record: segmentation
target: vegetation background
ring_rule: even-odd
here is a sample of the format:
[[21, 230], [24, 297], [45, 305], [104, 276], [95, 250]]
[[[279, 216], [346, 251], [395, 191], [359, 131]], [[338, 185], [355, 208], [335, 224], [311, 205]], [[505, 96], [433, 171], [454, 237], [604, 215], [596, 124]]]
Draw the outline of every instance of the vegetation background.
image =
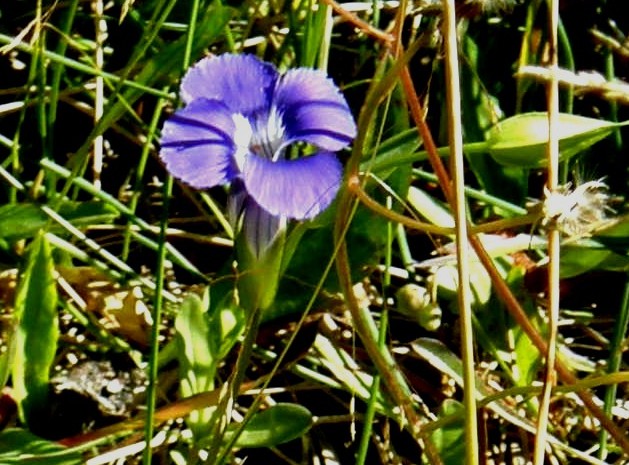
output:
[[[623, 0], [462, 0], [456, 3], [458, 81], [448, 72], [447, 3], [434, 0], [335, 3], [331, 0], [135, 0], [16, 0], [0, 2], [0, 331], [2, 346], [0, 357], [0, 463], [78, 464], [135, 463], [397, 463], [629, 464], [626, 348], [629, 296], [626, 196], [629, 188], [626, 132], [629, 68], [629, 21]], [[228, 52], [254, 54], [284, 70], [301, 66], [323, 68], [343, 91], [359, 124], [354, 150], [339, 154], [349, 170], [339, 201], [314, 222], [294, 226], [300, 237], [273, 306], [255, 333], [235, 295], [239, 269], [234, 265], [233, 230], [225, 216], [226, 192], [222, 187], [199, 193], [171, 180], [158, 159], [160, 127], [178, 105], [178, 84], [188, 66], [204, 56]], [[452, 243], [454, 218], [462, 210], [478, 229], [469, 229], [493, 257], [493, 269], [475, 255], [468, 257], [471, 294], [461, 290]], [[456, 209], [434, 159], [446, 155], [452, 121], [460, 121], [463, 146], [466, 204]], [[546, 82], [555, 57], [562, 71], [555, 133], [562, 159], [556, 166], [546, 164], [548, 117], [553, 107]], [[248, 343], [252, 352], [234, 405], [225, 390]], [[561, 211], [548, 214], [545, 187], [556, 171]], [[561, 255], [547, 252], [546, 234], [562, 233]], [[560, 281], [548, 283], [549, 263], [558, 263]], [[557, 388], [545, 373], [547, 364], [556, 364]], [[460, 111], [447, 98], [455, 89], [460, 94]], [[466, 294], [471, 312], [460, 304]]]

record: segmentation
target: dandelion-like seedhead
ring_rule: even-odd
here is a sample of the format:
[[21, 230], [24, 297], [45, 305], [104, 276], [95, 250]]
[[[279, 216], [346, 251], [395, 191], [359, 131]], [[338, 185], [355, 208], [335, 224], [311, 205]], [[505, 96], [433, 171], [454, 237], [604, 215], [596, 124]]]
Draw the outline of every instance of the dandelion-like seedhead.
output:
[[566, 235], [572, 237], [578, 237], [590, 235], [593, 230], [601, 226], [608, 218], [607, 214], [613, 210], [609, 205], [610, 198], [607, 185], [601, 180], [587, 181], [573, 189], [571, 183], [565, 185], [552, 192], [545, 188], [545, 196], [542, 209], [543, 215], [542, 226], [546, 227], [553, 226]]
[[[202, 59], [187, 72], [181, 83], [181, 96], [185, 106], [176, 112], [165, 122], [162, 133], [160, 155], [168, 171], [176, 178], [196, 188], [202, 189], [220, 185], [230, 185], [232, 194], [228, 208], [234, 225], [242, 225], [248, 238], [262, 237], [268, 240], [287, 219], [307, 220], [313, 218], [327, 208], [336, 196], [342, 177], [342, 166], [334, 153], [348, 146], [356, 134], [355, 122], [345, 99], [333, 82], [321, 71], [303, 68], [293, 69], [281, 75], [274, 66], [251, 55], [224, 54], [218, 57]], [[291, 146], [304, 143], [312, 148], [312, 155], [290, 159]], [[257, 255], [268, 244], [252, 243]]]

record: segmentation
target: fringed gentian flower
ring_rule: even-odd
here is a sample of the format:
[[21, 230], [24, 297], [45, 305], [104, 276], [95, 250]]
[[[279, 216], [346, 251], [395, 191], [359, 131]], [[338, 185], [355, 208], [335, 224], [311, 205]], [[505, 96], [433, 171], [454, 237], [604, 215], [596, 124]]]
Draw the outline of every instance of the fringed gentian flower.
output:
[[284, 262], [286, 224], [289, 219], [302, 220], [312, 219], [328, 207], [336, 195], [342, 178], [342, 166], [334, 153], [347, 147], [356, 135], [356, 126], [346, 101], [334, 83], [321, 71], [301, 68], [290, 70], [280, 75], [274, 66], [261, 61], [254, 56], [225, 54], [219, 57], [202, 59], [185, 74], [181, 87], [181, 96], [185, 106], [173, 114], [164, 124], [161, 142], [161, 158], [172, 175], [195, 188], [203, 189], [221, 185], [230, 185], [228, 213], [237, 233], [236, 246], [239, 266], [246, 276], [239, 281], [241, 303], [250, 308], [267, 308], [273, 301]]
[[[202, 59], [184, 75], [180, 94], [186, 106], [176, 112], [163, 126], [161, 156], [170, 174], [195, 188], [205, 188], [229, 184], [236, 199], [230, 209], [237, 212], [260, 209], [275, 219], [265, 218], [267, 228], [275, 229], [281, 218], [303, 220], [313, 218], [329, 206], [336, 194], [342, 177], [342, 167], [334, 153], [346, 147], [356, 135], [356, 126], [346, 101], [332, 81], [321, 71], [301, 68], [290, 70], [281, 76], [273, 65], [261, 61], [254, 56], [226, 54], [218, 57]], [[310, 156], [296, 157], [294, 148], [303, 150], [304, 143], [314, 148]], [[261, 214], [256, 210], [253, 221], [259, 222]]]

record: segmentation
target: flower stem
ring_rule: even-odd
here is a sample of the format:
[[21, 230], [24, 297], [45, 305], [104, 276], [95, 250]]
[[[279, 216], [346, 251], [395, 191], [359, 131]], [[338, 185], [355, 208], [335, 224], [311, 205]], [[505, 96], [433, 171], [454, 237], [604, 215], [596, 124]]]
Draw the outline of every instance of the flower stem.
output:
[[172, 176], [167, 176], [164, 186], [164, 203], [160, 229], [159, 245], [157, 256], [156, 284], [153, 315], [152, 314], [153, 324], [151, 329], [148, 377], [149, 384], [147, 390], [145, 429], [144, 433], [146, 444], [143, 454], [143, 464], [150, 465], [152, 460], [152, 450], [150, 442], [153, 436], [155, 424], [154, 421], [157, 396], [157, 388], [159, 345], [159, 333], [161, 325], [161, 316], [163, 300], [162, 292], [164, 287], [164, 269], [166, 254], [166, 231], [168, 224], [169, 200], [172, 194], [173, 180]]
[[[625, 338], [629, 324], [629, 274], [627, 274], [619, 315], [610, 346], [610, 352], [607, 370], [610, 376], [617, 374], [621, 368], [623, 350], [622, 349], [623, 342]], [[604, 411], [606, 415], [611, 415], [616, 399], [618, 385], [614, 383], [609, 385], [605, 390], [604, 399]], [[608, 451], [608, 440], [609, 434], [604, 428], [600, 433], [599, 438], [599, 451], [598, 455], [601, 460], [607, 459]]]
[[[246, 326], [245, 333], [235, 365], [235, 368], [226, 386], [221, 391], [220, 400], [213, 419], [215, 423], [213, 438], [210, 448], [210, 454], [216, 457], [212, 463], [217, 465], [224, 463], [231, 452], [246, 423], [254, 412], [248, 412], [247, 417], [242, 423], [241, 427], [236, 429], [227, 442], [224, 435], [231, 420], [231, 412], [241, 391], [247, 368], [249, 367], [263, 312], [259, 309], [247, 309], [249, 313], [249, 319]], [[250, 406], [250, 410], [257, 410], [258, 404]]]
[[465, 421], [464, 435], [465, 439], [465, 464], [470, 465], [479, 465], [479, 444], [476, 399], [476, 390], [474, 352], [474, 343], [471, 304], [472, 300], [470, 284], [470, 252], [468, 246], [468, 223], [466, 213], [462, 125], [461, 120], [461, 103], [458, 55], [458, 46], [454, 0], [444, 0], [444, 31], [446, 50], [446, 82], [448, 113], [448, 129], [451, 163], [454, 185], [453, 184], [456, 236], [455, 235], [458, 277], [457, 299], [460, 317], [463, 378]]
[[[551, 227], [548, 232], [548, 254], [549, 258], [548, 275], [548, 338], [543, 385], [539, 408], [533, 461], [534, 465], [543, 465], [546, 451], [549, 421], [549, 414], [552, 390], [556, 382], [555, 364], [556, 360], [556, 346], [558, 330], [560, 283], [560, 232], [557, 227]], [[551, 73], [551, 78], [547, 83], [549, 129], [547, 153], [548, 165], [548, 174], [547, 185], [549, 192], [554, 192], [558, 189], [559, 171], [559, 92], [557, 75], [558, 63], [558, 36], [557, 32], [559, 21], [559, 0], [549, 0], [549, 20], [548, 24], [550, 40], [549, 49]]]
[[[372, 431], [372, 427], [375, 417], [377, 406], [377, 395], [380, 388], [380, 377], [377, 373], [373, 378], [372, 383], [370, 387], [369, 398], [363, 424], [363, 429], [356, 460], [356, 465], [363, 465], [366, 463], [368, 448]], [[388, 319], [387, 294], [391, 279], [389, 271], [391, 266], [392, 259], [391, 246], [393, 242], [393, 224], [388, 221], [387, 228], [387, 247], [385, 259], [385, 268], [382, 294], [384, 303], [380, 319], [380, 324], [378, 332], [378, 344], [381, 351], [386, 349], [386, 336], [388, 329]], [[391, 208], [391, 196], [387, 197], [387, 207]]]

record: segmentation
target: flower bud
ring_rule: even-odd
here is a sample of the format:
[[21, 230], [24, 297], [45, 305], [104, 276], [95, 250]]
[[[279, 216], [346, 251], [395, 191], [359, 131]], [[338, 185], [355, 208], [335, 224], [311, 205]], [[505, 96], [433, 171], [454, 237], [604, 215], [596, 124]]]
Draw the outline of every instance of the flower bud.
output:
[[396, 293], [397, 307], [397, 311], [415, 321], [423, 328], [429, 331], [436, 331], [441, 324], [442, 311], [438, 304], [434, 302], [427, 289], [416, 284], [406, 284], [399, 289]]
[[[488, 152], [501, 165], [524, 168], [542, 168], [546, 166], [549, 127], [548, 114], [543, 112], [532, 112], [518, 115], [505, 119], [491, 129], [488, 141]], [[615, 123], [569, 114], [561, 113], [559, 117], [558, 132], [560, 157], [562, 161], [570, 158], [611, 134], [613, 130], [625, 123]]]

